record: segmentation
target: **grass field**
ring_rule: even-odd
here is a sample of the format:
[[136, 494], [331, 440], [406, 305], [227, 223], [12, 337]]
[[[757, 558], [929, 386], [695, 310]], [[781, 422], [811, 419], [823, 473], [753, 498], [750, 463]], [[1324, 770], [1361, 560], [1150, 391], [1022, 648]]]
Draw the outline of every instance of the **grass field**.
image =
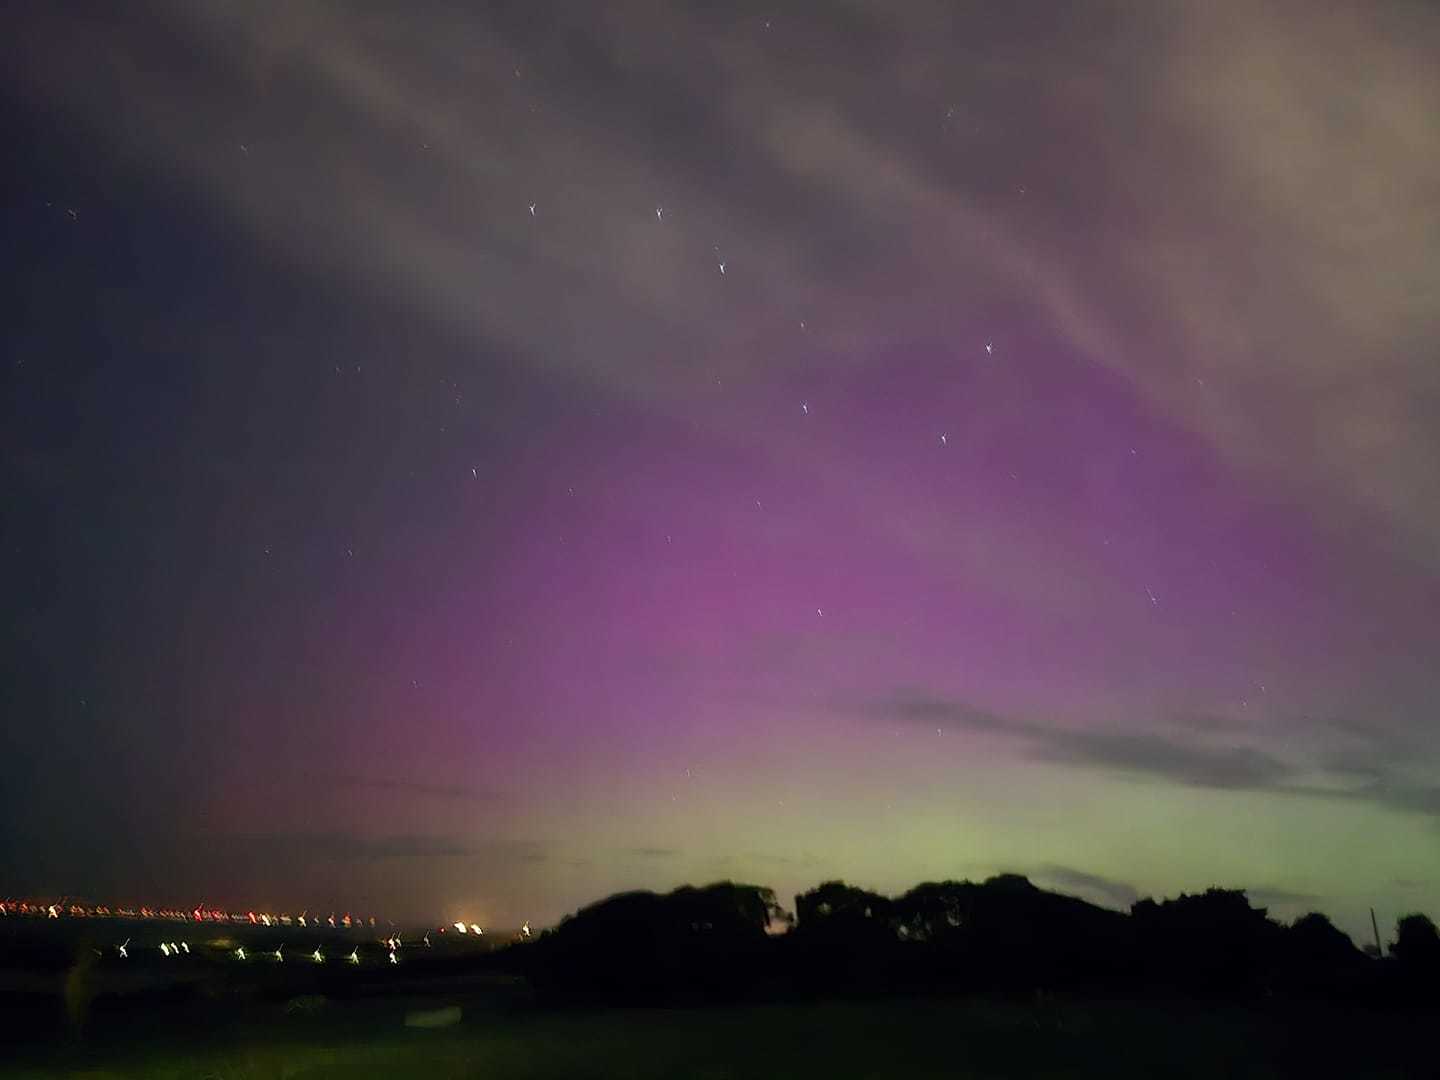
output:
[[1208, 1008], [1203, 1005], [942, 999], [766, 1005], [688, 1010], [500, 1011], [480, 1005], [465, 1010], [461, 1023], [438, 1031], [405, 1027], [407, 1010], [446, 1003], [430, 996], [421, 1002], [387, 999], [327, 1003], [309, 1012], [261, 1011], [204, 1031], [182, 1025], [168, 1030], [161, 1016], [109, 1034], [102, 1043], [77, 1039], [64, 1047], [36, 1048], [0, 1068], [0, 1077], [189, 1078], [196, 1080], [318, 1080], [335, 1077], [704, 1078], [1091, 1077], [1113, 1079], [1132, 1077], [1435, 1077], [1435, 1016], [1390, 1016], [1334, 1010]]

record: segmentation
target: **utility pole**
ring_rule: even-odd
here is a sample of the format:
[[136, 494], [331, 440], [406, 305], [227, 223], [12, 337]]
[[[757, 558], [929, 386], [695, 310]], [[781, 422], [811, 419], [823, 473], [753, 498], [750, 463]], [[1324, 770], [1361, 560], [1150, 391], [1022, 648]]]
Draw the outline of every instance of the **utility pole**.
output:
[[1381, 945], [1374, 908], [1370, 907], [1370, 912], [1372, 924], [1372, 930], [1374, 934], [1377, 958], [1383, 958], [1383, 949]]

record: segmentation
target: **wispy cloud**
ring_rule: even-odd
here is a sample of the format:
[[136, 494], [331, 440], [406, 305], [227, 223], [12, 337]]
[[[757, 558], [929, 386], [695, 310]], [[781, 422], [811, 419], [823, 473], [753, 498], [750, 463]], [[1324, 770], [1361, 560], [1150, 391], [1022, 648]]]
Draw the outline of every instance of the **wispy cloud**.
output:
[[1048, 726], [1018, 716], [1005, 716], [963, 702], [930, 696], [902, 695], [874, 707], [876, 714], [956, 730], [1011, 736], [1022, 742], [1031, 759], [1067, 763], [1173, 781], [1191, 786], [1230, 789], [1261, 789], [1277, 787], [1295, 775], [1295, 770], [1272, 755], [1250, 747], [1212, 745], [1149, 732], [1095, 732]]
[[648, 859], [669, 859], [677, 857], [680, 853], [677, 849], [660, 847], [639, 847], [628, 850], [630, 855]]
[[404, 834], [370, 837], [347, 831], [302, 833], [275, 833], [205, 837], [205, 841], [221, 849], [230, 848], [238, 853], [270, 859], [363, 861], [418, 858], [452, 858], [474, 856], [482, 850], [456, 837], [446, 835]]
[[1270, 754], [1250, 747], [1228, 746], [1214, 747], [1186, 743], [1157, 734], [1066, 731], [1053, 729], [1035, 735], [1035, 757], [1172, 780], [1191, 786], [1230, 789], [1272, 789], [1294, 775], [1293, 769]]
[[[1191, 721], [1174, 724], [1167, 719], [1163, 727], [1177, 731], [1089, 731], [1044, 724], [1022, 716], [1007, 716], [958, 700], [932, 695], [904, 693], [866, 707], [867, 715], [953, 730], [1013, 738], [1030, 760], [1071, 765], [1202, 788], [1239, 791], [1266, 791], [1284, 795], [1362, 801], [1401, 812], [1440, 817], [1440, 787], [1407, 780], [1409, 763], [1391, 742], [1382, 742], [1347, 769], [1344, 758], [1331, 759], [1324, 770], [1365, 778], [1363, 785], [1321, 786], [1310, 781], [1313, 770], [1255, 746], [1203, 741], [1194, 735], [1206, 728]], [[1242, 728], [1210, 727], [1222, 738]]]
[[1321, 899], [1318, 895], [1275, 888], [1248, 888], [1244, 891], [1251, 902], [1260, 906], [1284, 908], [1313, 905]]
[[333, 782], [339, 786], [392, 792], [409, 796], [424, 796], [445, 799], [480, 801], [489, 801], [497, 798], [496, 793], [464, 785], [437, 783], [397, 778], [371, 777], [355, 775], [339, 775], [332, 778]]
[[1029, 875], [1037, 884], [1051, 886], [1065, 892], [1072, 892], [1086, 899], [1098, 900], [1108, 906], [1120, 909], [1128, 909], [1139, 897], [1139, 892], [1131, 884], [1057, 864], [1046, 864], [1035, 868]]

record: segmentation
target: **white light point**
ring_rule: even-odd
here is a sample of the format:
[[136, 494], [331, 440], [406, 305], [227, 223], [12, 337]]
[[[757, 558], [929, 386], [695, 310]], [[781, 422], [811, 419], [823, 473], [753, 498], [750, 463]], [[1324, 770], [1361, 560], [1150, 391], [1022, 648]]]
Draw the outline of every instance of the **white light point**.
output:
[[130, 940], [128, 937], [125, 942], [116, 947], [120, 958], [128, 958], [128, 953], [127, 948]]
[[322, 963], [324, 959], [323, 953], [318, 945], [310, 957], [317, 963]]
[[988, 355], [993, 355], [993, 343], [987, 342], [985, 346], [985, 350]]
[[533, 219], [536, 215], [536, 208], [537, 204], [529, 204], [529, 212]]
[[469, 931], [465, 923], [457, 921], [453, 924], [457, 932], [463, 935]]
[[722, 276], [726, 274], [726, 263], [721, 260], [718, 264], [719, 271]]
[[658, 206], [657, 206], [655, 211], [657, 220], [657, 222], [663, 222], [663, 208]]
[[948, 438], [947, 434], [943, 433], [940, 436], [940, 442], [942, 446], [948, 446]]
[[469, 928], [472, 933], [478, 936], [483, 936], [483, 929], [477, 924], [470, 924]]
[[802, 407], [802, 414], [809, 416], [808, 403], [802, 402], [801, 409]]
[[359, 964], [358, 949], [352, 948], [352, 951], [347, 958], [350, 963], [355, 964]]

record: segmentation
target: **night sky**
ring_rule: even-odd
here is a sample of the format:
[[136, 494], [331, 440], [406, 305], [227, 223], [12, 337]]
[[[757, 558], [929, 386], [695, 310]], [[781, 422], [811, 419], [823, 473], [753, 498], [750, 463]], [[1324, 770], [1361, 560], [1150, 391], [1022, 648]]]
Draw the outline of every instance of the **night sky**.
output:
[[820, 4], [151, 2], [20, 4], [0, 46], [5, 130], [0, 509], [0, 893], [78, 893], [100, 900], [368, 911], [398, 919], [547, 922], [613, 890], [735, 878], [795, 891], [836, 876], [879, 890], [1008, 870], [1110, 905], [1217, 884], [1243, 887], [1280, 917], [1319, 907], [1350, 931], [1440, 902], [1440, 32], [1440, 11], [1423, 3], [976, 3], [864, 0]]

